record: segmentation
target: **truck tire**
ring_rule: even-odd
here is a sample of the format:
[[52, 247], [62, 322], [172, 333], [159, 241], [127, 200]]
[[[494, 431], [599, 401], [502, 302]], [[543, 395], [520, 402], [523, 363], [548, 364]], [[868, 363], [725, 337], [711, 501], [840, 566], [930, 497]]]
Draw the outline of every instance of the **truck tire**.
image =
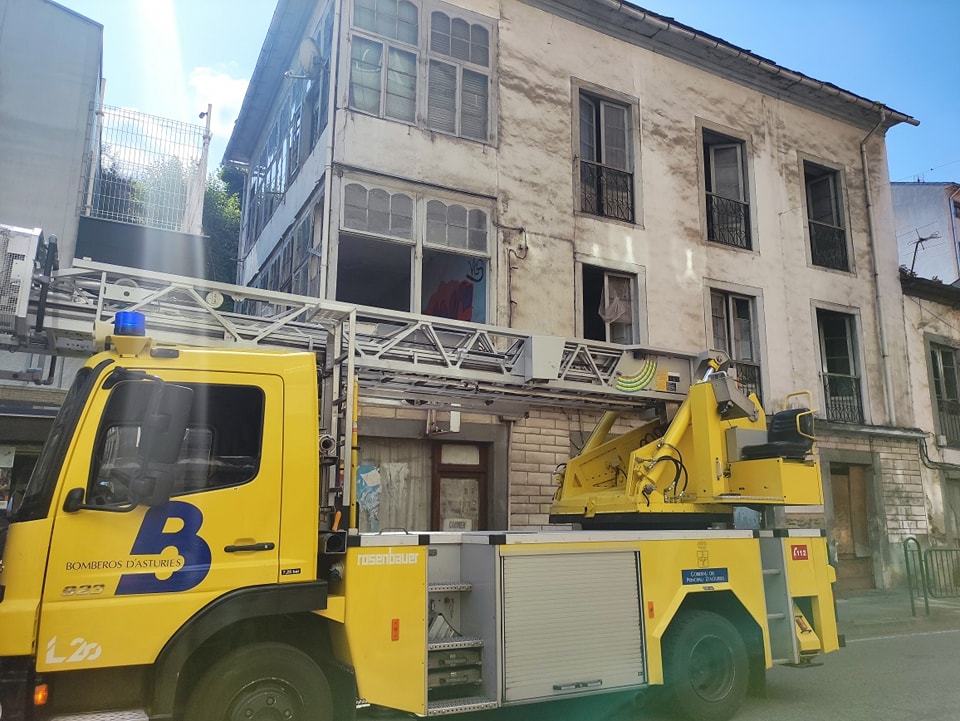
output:
[[699, 610], [686, 613], [675, 621], [664, 641], [664, 674], [668, 697], [681, 717], [694, 721], [725, 721], [733, 716], [741, 706], [748, 690], [749, 672], [748, 655], [744, 641], [732, 623], [718, 614]]
[[185, 708], [184, 721], [256, 721], [260, 719], [283, 719], [287, 721], [333, 721], [333, 703], [329, 684], [323, 672], [309, 656], [290, 646], [278, 643], [259, 643], [233, 650], [211, 666], [191, 692]]

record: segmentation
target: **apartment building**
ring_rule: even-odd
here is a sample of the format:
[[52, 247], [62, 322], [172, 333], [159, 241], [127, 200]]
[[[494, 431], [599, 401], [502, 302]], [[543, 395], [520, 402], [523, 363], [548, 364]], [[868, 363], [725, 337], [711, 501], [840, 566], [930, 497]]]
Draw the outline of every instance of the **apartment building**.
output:
[[[773, 412], [796, 390], [812, 391], [827, 497], [824, 509], [790, 514], [791, 522], [829, 527], [844, 587], [885, 586], [900, 579], [902, 538], [928, 532], [903, 332], [903, 316], [884, 136], [892, 125], [917, 121], [886, 106], [789, 69], [669, 18], [612, 0], [318, 0], [315, 4], [280, 0], [224, 159], [247, 167], [239, 281], [256, 287], [307, 294], [368, 306], [559, 335], [690, 352], [719, 347], [735, 358], [741, 383]], [[537, 528], [546, 525], [555, 469], [589, 432], [594, 413], [534, 409], [520, 416], [465, 414], [455, 433], [442, 412], [368, 398], [361, 412], [360, 497], [362, 527], [441, 528], [451, 518], [475, 528]]]

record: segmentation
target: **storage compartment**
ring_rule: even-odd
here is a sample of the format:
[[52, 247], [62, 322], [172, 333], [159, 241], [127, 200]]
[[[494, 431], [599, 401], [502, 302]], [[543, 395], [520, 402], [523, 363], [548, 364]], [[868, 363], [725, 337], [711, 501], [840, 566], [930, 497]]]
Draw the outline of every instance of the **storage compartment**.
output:
[[640, 685], [645, 681], [645, 661], [643, 652], [638, 555], [634, 551], [617, 552], [511, 555], [503, 556], [504, 700], [510, 702], [552, 698]]

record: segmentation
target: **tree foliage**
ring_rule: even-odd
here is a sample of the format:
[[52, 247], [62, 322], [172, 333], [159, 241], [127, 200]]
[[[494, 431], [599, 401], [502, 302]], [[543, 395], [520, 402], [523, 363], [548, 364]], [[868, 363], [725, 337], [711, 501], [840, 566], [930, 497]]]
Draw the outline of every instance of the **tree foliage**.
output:
[[209, 237], [208, 248], [207, 275], [210, 279], [227, 283], [235, 283], [236, 279], [241, 218], [240, 198], [243, 184], [242, 172], [227, 166], [221, 166], [216, 174], [211, 174], [208, 178], [205, 193], [202, 224], [204, 234]]

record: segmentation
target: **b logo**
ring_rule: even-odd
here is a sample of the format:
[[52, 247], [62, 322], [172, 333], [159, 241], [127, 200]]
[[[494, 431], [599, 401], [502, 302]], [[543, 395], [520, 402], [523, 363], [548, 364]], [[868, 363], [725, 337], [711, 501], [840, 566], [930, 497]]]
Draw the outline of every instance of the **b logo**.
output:
[[[183, 565], [172, 572], [168, 578], [160, 579], [154, 572], [131, 573], [121, 576], [115, 595], [124, 595], [186, 591], [198, 585], [208, 574], [211, 562], [211, 552], [207, 543], [198, 535], [203, 519], [202, 514], [198, 508], [188, 503], [173, 501], [162, 506], [151, 508], [147, 511], [131, 551], [132, 556], [159, 556], [168, 548], [173, 547], [183, 559]], [[171, 519], [177, 519], [183, 524], [178, 531], [165, 533], [164, 528]]]

